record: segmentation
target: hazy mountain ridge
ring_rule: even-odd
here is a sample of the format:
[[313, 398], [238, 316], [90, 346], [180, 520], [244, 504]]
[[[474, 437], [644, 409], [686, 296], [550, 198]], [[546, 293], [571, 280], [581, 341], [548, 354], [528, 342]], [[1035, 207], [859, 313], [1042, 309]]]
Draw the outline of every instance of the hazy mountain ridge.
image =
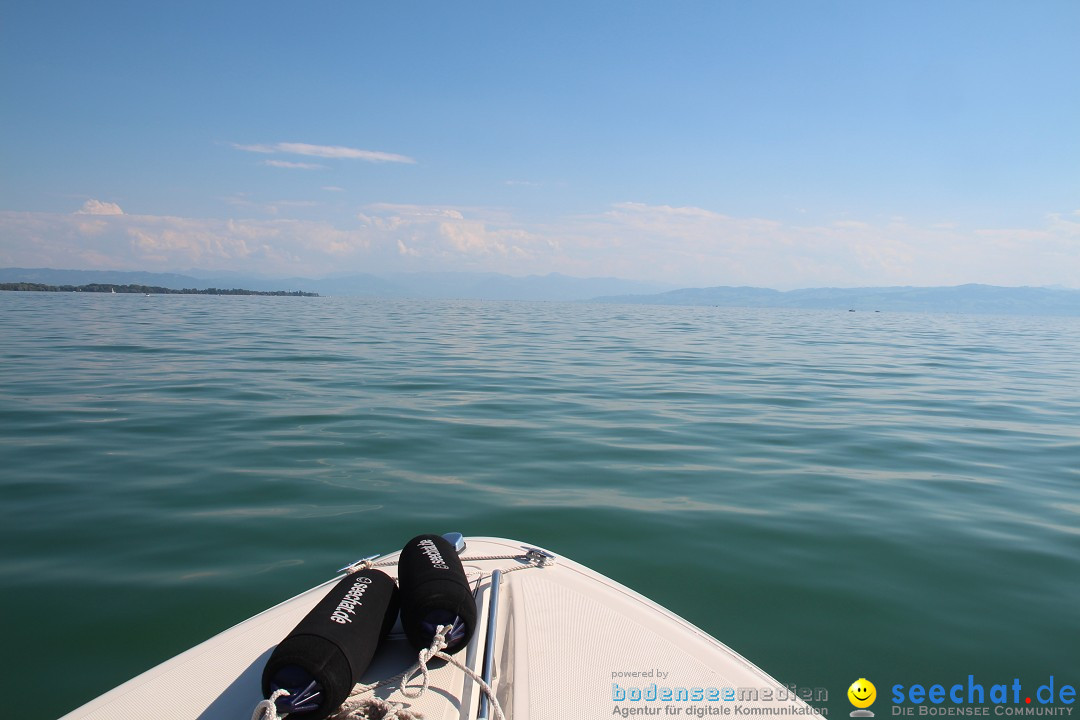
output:
[[238, 273], [219, 273], [195, 270], [179, 273], [0, 268], [0, 282], [34, 282], [52, 285], [83, 285], [91, 283], [109, 283], [121, 285], [155, 285], [173, 289], [242, 287], [260, 291], [304, 291], [329, 296], [397, 297], [542, 301], [583, 301], [609, 303], [875, 311], [1050, 315], [1080, 316], [1080, 290], [1051, 287], [1007, 287], [976, 284], [936, 287], [903, 286], [850, 288], [813, 288], [785, 291], [764, 288], [724, 286], [701, 288], [684, 288], [659, 292], [660, 288], [644, 283], [614, 278], [578, 278], [557, 274], [518, 277], [488, 272], [450, 272], [354, 274], [315, 279], [298, 277], [276, 278]]
[[19, 282], [38, 283], [48, 285], [76, 285], [99, 284], [132, 285], [153, 285], [172, 289], [195, 288], [205, 289], [210, 285], [193, 277], [181, 274], [133, 271], [61, 270], [47, 268], [0, 268], [0, 282]]

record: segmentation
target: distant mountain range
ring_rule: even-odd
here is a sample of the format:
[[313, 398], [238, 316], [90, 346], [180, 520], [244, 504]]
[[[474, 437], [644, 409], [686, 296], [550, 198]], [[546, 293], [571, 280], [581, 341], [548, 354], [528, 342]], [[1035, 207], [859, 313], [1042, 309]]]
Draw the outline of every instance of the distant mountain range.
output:
[[593, 298], [594, 302], [638, 304], [824, 309], [867, 311], [971, 313], [1041, 315], [1080, 315], [1080, 290], [1037, 287], [1008, 287], [974, 284], [943, 287], [911, 287], [821, 288], [782, 291], [750, 287], [720, 287], [680, 289], [658, 294], [632, 294]]
[[122, 285], [154, 285], [169, 288], [243, 288], [262, 291], [306, 291], [328, 296], [352, 296], [485, 299], [498, 300], [582, 301], [607, 303], [876, 311], [972, 313], [1080, 316], [1080, 290], [1040, 287], [1007, 287], [973, 284], [945, 287], [908, 287], [820, 288], [783, 291], [752, 287], [673, 288], [613, 278], [578, 278], [557, 274], [516, 277], [495, 273], [408, 273], [344, 275], [318, 279], [297, 277], [277, 278], [236, 273], [214, 273], [192, 270], [182, 274], [143, 272], [0, 268], [0, 282], [33, 282], [51, 285], [82, 285], [101, 282]]

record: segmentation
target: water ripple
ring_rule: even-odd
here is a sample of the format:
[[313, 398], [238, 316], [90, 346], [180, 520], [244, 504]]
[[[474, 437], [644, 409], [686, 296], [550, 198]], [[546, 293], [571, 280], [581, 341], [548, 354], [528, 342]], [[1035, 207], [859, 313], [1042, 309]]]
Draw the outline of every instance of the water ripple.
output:
[[[4, 614], [21, 619], [7, 639], [29, 653], [27, 667], [49, 666], [81, 681], [52, 699], [54, 715], [220, 629], [327, 577], [334, 569], [370, 551], [390, 550], [418, 532], [452, 530], [517, 537], [565, 552], [665, 603], [786, 680], [841, 689], [857, 675], [915, 680], [929, 671], [1016, 677], [1080, 672], [1069, 637], [1080, 635], [1074, 602], [1080, 591], [1080, 324], [1076, 320], [591, 305], [299, 298], [89, 296], [6, 292], [0, 299], [0, 455], [6, 522], [0, 529]], [[45, 601], [78, 585], [82, 602], [77, 617]], [[36, 674], [16, 669], [12, 682], [32, 696], [46, 692]], [[112, 649], [109, 663], [92, 663], [105, 636]], [[30, 635], [48, 619], [49, 635]]]

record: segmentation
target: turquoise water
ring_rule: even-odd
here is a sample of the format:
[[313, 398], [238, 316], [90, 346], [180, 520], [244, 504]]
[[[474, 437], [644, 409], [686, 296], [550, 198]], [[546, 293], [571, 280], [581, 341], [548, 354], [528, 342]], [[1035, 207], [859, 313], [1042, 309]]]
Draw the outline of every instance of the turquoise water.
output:
[[259, 610], [332, 576], [335, 569], [365, 554], [392, 550], [417, 533], [449, 531], [512, 537], [550, 547], [625, 583], [707, 630], [786, 683], [829, 688], [832, 715], [847, 717], [846, 687], [857, 677], [872, 678], [882, 696], [893, 683], [1010, 682], [1080, 682], [1080, 321], [1074, 319], [492, 302], [4, 293], [0, 295], [0, 544], [6, 717], [54, 717]]

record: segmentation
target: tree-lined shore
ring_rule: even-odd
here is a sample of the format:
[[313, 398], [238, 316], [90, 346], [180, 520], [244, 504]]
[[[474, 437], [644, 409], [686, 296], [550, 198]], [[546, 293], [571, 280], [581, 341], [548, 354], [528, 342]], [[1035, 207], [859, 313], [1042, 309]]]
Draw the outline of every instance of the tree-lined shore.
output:
[[13, 283], [0, 283], [0, 291], [77, 292], [86, 292], [128, 294], [244, 295], [267, 296], [289, 296], [318, 297], [318, 293], [298, 291], [260, 291], [241, 289], [220, 289], [216, 288], [198, 289], [191, 288], [183, 289], [176, 289], [154, 286], [131, 284], [121, 285], [115, 284], [93, 283], [79, 286], [69, 285], [51, 285], [27, 282], [15, 282]]

